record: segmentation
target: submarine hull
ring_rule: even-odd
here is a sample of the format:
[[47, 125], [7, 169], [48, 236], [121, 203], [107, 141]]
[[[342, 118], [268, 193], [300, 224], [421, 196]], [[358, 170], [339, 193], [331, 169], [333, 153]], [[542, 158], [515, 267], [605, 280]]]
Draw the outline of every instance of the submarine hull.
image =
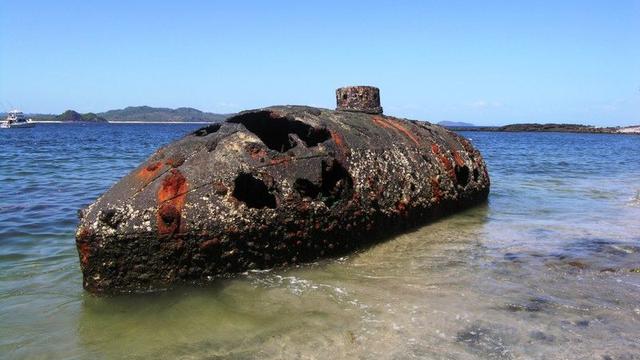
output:
[[202, 283], [219, 277], [252, 269], [263, 269], [307, 262], [347, 252], [486, 200], [491, 183], [481, 154], [464, 138], [437, 125], [364, 112], [338, 111], [299, 106], [278, 106], [239, 113], [223, 123], [210, 125], [156, 151], [151, 157], [81, 212], [76, 238], [85, 289], [93, 293], [116, 293], [143, 292], [164, 289], [180, 282]]

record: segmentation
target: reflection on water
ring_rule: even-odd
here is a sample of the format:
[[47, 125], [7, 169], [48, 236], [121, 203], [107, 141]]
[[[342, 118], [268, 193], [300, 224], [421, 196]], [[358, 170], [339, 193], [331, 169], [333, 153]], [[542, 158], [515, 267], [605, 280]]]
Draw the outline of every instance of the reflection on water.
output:
[[[67, 162], [52, 154], [51, 163], [62, 162], [69, 173], [50, 169], [63, 183], [61, 187], [40, 181], [44, 175], [23, 164], [23, 186], [31, 188], [31, 196], [0, 188], [0, 220], [0, 235], [0, 352], [10, 358], [166, 358], [170, 359], [335, 358], [538, 359], [558, 358], [635, 359], [640, 353], [640, 231], [637, 181], [640, 171], [636, 158], [640, 147], [639, 137], [559, 134], [469, 134], [486, 157], [492, 178], [490, 202], [342, 258], [326, 260], [291, 269], [251, 272], [201, 287], [184, 287], [160, 294], [99, 298], [83, 293], [73, 241], [74, 209], [91, 200], [158, 145], [180, 134], [167, 135], [167, 128], [186, 133], [190, 127], [115, 126], [122, 140], [111, 139], [111, 128], [83, 129], [70, 137], [90, 138], [99, 132], [103, 139]], [[115, 145], [131, 148], [126, 158], [91, 164], [104, 149]], [[0, 181], [17, 175], [3, 170]], [[85, 183], [92, 187], [88, 192], [77, 188]], [[67, 201], [61, 202], [51, 198], [51, 192]], [[62, 141], [53, 147], [71, 146]], [[150, 136], [156, 141], [140, 142]]]

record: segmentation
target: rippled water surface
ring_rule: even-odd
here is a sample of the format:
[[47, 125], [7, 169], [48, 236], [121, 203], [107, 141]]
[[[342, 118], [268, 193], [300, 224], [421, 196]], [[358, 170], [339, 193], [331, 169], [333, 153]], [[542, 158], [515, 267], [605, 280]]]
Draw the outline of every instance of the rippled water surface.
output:
[[640, 359], [640, 136], [513, 133], [465, 133], [486, 157], [492, 182], [489, 203], [447, 218], [349, 256], [285, 270], [252, 272], [197, 288], [181, 288], [161, 294], [98, 298], [83, 292], [74, 236], [76, 213], [160, 146], [195, 129], [196, 125], [59, 125], [0, 131], [0, 358], [77, 358], [100, 359], [124, 358], [185, 359], [322, 358], [400, 359], [411, 358], [458, 359], [586, 358], [593, 359]]

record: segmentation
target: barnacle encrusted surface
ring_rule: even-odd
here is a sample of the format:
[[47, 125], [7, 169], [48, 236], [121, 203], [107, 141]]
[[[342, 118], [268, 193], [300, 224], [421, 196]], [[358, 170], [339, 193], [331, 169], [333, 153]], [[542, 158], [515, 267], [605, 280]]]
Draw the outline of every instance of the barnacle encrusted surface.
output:
[[342, 253], [486, 200], [489, 190], [489, 177], [481, 154], [465, 139], [439, 126], [381, 115], [297, 106], [277, 106], [243, 112], [220, 124], [210, 125], [158, 150], [145, 162], [125, 177], [82, 212], [76, 238], [86, 290], [97, 293], [139, 292], [165, 288], [179, 281], [202, 282], [226, 274], [303, 262]]

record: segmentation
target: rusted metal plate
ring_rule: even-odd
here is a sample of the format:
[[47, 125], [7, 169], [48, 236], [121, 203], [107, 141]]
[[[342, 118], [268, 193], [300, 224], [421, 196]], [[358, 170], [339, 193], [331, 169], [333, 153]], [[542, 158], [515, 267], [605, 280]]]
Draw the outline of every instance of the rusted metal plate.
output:
[[467, 140], [439, 126], [381, 115], [295, 106], [278, 106], [243, 112], [223, 123], [205, 127], [159, 150], [82, 212], [76, 236], [85, 289], [95, 293], [138, 292], [166, 288], [179, 281], [202, 282], [231, 273], [311, 261], [320, 257], [340, 254], [485, 200], [489, 191], [489, 177], [482, 156]]

